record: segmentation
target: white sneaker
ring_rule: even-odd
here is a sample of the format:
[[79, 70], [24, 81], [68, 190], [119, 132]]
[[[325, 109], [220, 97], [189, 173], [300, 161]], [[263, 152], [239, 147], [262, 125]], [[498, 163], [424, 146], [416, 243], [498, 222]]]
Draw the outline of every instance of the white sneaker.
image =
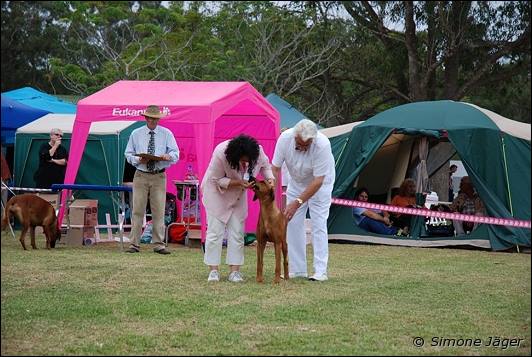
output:
[[243, 278], [240, 272], [238, 271], [235, 271], [231, 272], [228, 278], [229, 281], [232, 282], [242, 282], [243, 280]]
[[295, 273], [289, 273], [289, 277], [292, 278], [307, 278], [308, 274], [304, 272], [297, 272]]
[[208, 277], [208, 282], [215, 281], [219, 281], [220, 279], [220, 275], [218, 271], [216, 270], [211, 270]]
[[327, 281], [328, 279], [327, 275], [325, 274], [314, 274], [308, 279], [311, 281]]

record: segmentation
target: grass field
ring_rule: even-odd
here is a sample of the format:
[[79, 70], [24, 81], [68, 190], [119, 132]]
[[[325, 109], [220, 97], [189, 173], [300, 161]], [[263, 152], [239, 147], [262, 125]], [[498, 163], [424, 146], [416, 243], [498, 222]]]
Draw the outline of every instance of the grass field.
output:
[[171, 245], [172, 255], [166, 256], [155, 254], [144, 244], [140, 254], [131, 255], [120, 252], [119, 244], [109, 243], [77, 248], [60, 245], [54, 250], [43, 249], [44, 238], [38, 237], [38, 250], [23, 251], [18, 241], [4, 231], [1, 241], [1, 355], [531, 355], [531, 258], [529, 254], [501, 253], [474, 250], [409, 248], [365, 245], [330, 244], [329, 281], [317, 283], [297, 278], [272, 286], [274, 258], [271, 246], [266, 251], [266, 284], [255, 284], [255, 247], [245, 247], [246, 261], [243, 270], [246, 281], [240, 284], [226, 282], [227, 268], [223, 267], [221, 283], [207, 283], [207, 268], [203, 265], [201, 250]]

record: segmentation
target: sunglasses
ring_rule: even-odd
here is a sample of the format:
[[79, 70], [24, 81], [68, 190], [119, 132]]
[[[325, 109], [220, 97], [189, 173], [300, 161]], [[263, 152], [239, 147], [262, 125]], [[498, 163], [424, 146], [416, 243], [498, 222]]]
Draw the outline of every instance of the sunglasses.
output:
[[64, 136], [61, 134], [60, 134], [54, 133], [56, 134], [52, 134], [61, 138]]

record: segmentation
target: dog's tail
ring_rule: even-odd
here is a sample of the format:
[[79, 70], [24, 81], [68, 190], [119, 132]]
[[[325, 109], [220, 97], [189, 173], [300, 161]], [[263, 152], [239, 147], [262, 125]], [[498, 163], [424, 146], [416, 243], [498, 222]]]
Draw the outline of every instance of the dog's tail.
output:
[[4, 214], [2, 219], [1, 226], [2, 231], [6, 230], [8, 225], [10, 224], [10, 220], [12, 215], [12, 213], [10, 209], [12, 205], [12, 204], [11, 200], [9, 200], [6, 205]]

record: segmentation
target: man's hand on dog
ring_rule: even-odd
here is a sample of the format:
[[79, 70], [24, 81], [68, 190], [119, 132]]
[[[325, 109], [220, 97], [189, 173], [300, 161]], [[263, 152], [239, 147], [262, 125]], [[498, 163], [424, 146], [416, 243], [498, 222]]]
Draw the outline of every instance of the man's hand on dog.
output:
[[295, 199], [294, 201], [293, 201], [287, 205], [284, 211], [284, 214], [287, 220], [290, 221], [293, 217], [300, 205]]

